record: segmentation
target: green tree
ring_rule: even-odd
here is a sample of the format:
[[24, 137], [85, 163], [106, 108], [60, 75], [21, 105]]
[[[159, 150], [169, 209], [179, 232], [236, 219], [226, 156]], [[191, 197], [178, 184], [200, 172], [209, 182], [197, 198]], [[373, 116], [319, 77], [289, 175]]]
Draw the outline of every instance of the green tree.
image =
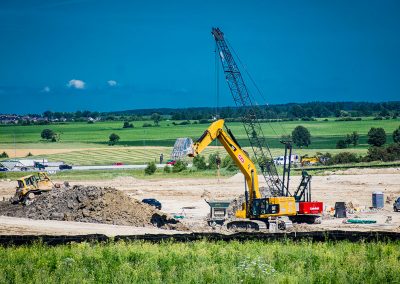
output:
[[208, 161], [208, 165], [209, 169], [217, 169], [217, 157], [219, 157], [219, 153], [218, 152], [216, 153], [209, 154]]
[[155, 162], [149, 162], [146, 167], [144, 171], [146, 175], [150, 175], [154, 174], [157, 168]]
[[348, 145], [347, 141], [346, 141], [342, 139], [341, 139], [337, 141], [336, 146], [337, 149], [344, 149], [348, 147]]
[[134, 127], [132, 123], [130, 123], [127, 121], [125, 121], [123, 125], [123, 128], [133, 128]]
[[165, 165], [164, 169], [164, 173], [170, 173], [171, 171], [171, 166], [169, 165]]
[[187, 169], [187, 165], [184, 161], [180, 160], [177, 160], [175, 164], [173, 165], [172, 172], [180, 172]]
[[392, 135], [393, 139], [393, 141], [396, 143], [400, 143], [400, 126], [395, 130], [394, 131]]
[[351, 163], [355, 163], [359, 162], [359, 158], [356, 154], [348, 152], [342, 152], [333, 156], [331, 160], [332, 164], [342, 164]]
[[205, 161], [205, 157], [200, 155], [197, 155], [193, 160], [193, 165], [197, 168], [195, 169], [202, 170], [206, 170], [207, 168], [206, 162]]
[[117, 134], [113, 133], [109, 136], [109, 145], [111, 145], [111, 146], [116, 144], [120, 139], [120, 138]]
[[9, 157], [7, 153], [4, 151], [2, 151], [4, 152], [0, 154], [0, 158], [8, 158]]
[[238, 169], [237, 165], [235, 163], [232, 158], [228, 155], [227, 156], [226, 155], [222, 161], [222, 168], [224, 168], [229, 171], [237, 171]]
[[161, 115], [157, 113], [153, 113], [151, 116], [151, 120], [153, 120], [155, 125], [158, 126], [160, 121], [161, 121]]
[[352, 143], [354, 147], [358, 145], [359, 137], [359, 136], [358, 132], [354, 131], [351, 135], [350, 133], [351, 145]]
[[41, 138], [48, 140], [54, 140], [56, 135], [56, 134], [53, 130], [49, 129], [44, 129], [41, 133]]
[[305, 146], [308, 147], [311, 143], [311, 135], [308, 129], [303, 126], [299, 125], [292, 131], [292, 138], [294, 143], [299, 147]]
[[385, 144], [386, 142], [386, 134], [383, 128], [375, 128], [373, 127], [369, 130], [368, 135], [368, 141], [367, 139], [368, 144], [372, 145], [373, 146], [379, 147]]

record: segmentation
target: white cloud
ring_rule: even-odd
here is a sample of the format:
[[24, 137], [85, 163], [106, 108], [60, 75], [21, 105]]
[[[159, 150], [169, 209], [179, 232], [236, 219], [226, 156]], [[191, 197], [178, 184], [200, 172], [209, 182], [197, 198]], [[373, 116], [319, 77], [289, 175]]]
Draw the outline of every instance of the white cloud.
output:
[[86, 84], [84, 81], [75, 79], [73, 79], [69, 81], [67, 85], [70, 88], [83, 89], [85, 88], [85, 84]]
[[114, 80], [110, 80], [106, 82], [108, 83], [108, 85], [112, 87], [117, 85], [117, 82]]
[[51, 91], [50, 87], [49, 86], [45, 86], [41, 91], [47, 93]]

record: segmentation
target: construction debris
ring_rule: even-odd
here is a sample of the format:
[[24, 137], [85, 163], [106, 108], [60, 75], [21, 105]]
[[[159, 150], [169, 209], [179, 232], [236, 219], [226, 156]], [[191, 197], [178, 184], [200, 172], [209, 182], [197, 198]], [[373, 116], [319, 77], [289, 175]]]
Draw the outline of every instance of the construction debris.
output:
[[25, 206], [20, 204], [14, 206], [8, 202], [0, 202], [0, 215], [46, 220], [74, 221], [83, 222], [134, 226], [141, 227], [154, 226], [166, 229], [183, 230], [187, 230], [186, 226], [158, 210], [148, 205], [131, 198], [122, 192], [116, 189], [108, 187], [82, 186], [77, 185], [71, 188], [67, 187], [52, 191], [42, 195], [30, 204]]

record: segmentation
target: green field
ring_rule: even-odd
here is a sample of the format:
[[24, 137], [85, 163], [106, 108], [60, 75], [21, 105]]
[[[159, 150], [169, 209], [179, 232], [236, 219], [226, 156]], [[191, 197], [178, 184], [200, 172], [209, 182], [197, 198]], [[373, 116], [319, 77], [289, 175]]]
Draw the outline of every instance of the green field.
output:
[[[84, 143], [88, 144], [106, 145], [110, 134], [114, 132], [121, 137], [119, 145], [136, 146], [173, 146], [177, 137], [190, 137], [197, 140], [208, 126], [207, 124], [193, 124], [189, 125], [175, 126], [169, 121], [162, 121], [159, 127], [141, 127], [144, 122], [134, 122], [135, 128], [131, 129], [122, 129], [122, 122], [98, 122], [94, 124], [78, 123], [57, 124], [44, 126], [32, 125], [34, 126], [0, 126], [0, 144], [2, 147], [14, 145], [14, 134], [16, 144], [21, 144], [34, 143], [38, 147], [48, 147], [49, 144], [56, 144], [60, 147], [64, 147], [64, 144]], [[335, 148], [337, 140], [356, 130], [360, 135], [360, 147], [366, 147], [366, 134], [371, 127], [383, 127], [386, 131], [391, 142], [391, 133], [400, 125], [400, 119], [382, 120], [376, 120], [365, 118], [361, 121], [323, 121], [297, 121], [266, 123], [262, 123], [263, 132], [268, 137], [271, 148], [280, 148], [279, 138], [285, 134], [289, 134], [298, 125], [303, 125], [309, 129], [313, 138], [310, 148], [317, 149], [326, 149]], [[45, 142], [41, 141], [40, 134], [44, 128], [49, 128], [59, 133], [61, 138], [60, 142], [55, 143]], [[244, 146], [248, 145], [246, 135], [241, 123], [236, 122], [227, 124], [238, 139]]]
[[284, 241], [280, 242], [214, 242], [200, 241], [191, 243], [182, 243], [164, 242], [157, 244], [143, 242], [96, 244], [83, 243], [50, 247], [41, 244], [17, 247], [0, 247], [0, 283], [341, 283], [400, 283], [400, 243], [365, 243], [333, 242], [321, 243]]
[[[164, 154], [165, 160], [169, 157], [176, 138], [183, 137], [190, 137], [194, 140], [201, 136], [209, 124], [173, 125], [171, 121], [162, 121], [159, 127], [142, 127], [144, 121], [134, 122], [135, 128], [131, 129], [122, 129], [122, 122], [99, 122], [91, 124], [81, 122], [40, 126], [36, 125], [26, 126], [0, 126], [0, 152], [7, 150], [10, 157], [14, 157], [13, 149], [27, 149], [15, 157], [23, 157], [30, 151], [36, 149], [64, 149], [63, 153], [50, 154], [46, 153], [42, 154], [38, 153], [34, 158], [45, 158], [51, 161], [63, 161], [75, 165], [102, 165], [120, 162], [127, 164], [141, 164], [151, 161], [158, 160], [160, 153]], [[360, 133], [360, 143], [356, 148], [352, 147], [345, 150], [365, 155], [368, 146], [366, 142], [368, 130], [372, 127], [382, 127], [386, 130], [388, 137], [388, 143], [392, 142], [391, 134], [400, 124], [399, 119], [383, 120], [376, 120], [364, 117], [362, 121], [335, 121], [331, 118], [328, 122], [323, 120], [306, 122], [300, 121], [262, 123], [263, 130], [266, 135], [274, 156], [283, 155], [282, 145], [279, 141], [281, 136], [290, 133], [298, 125], [303, 125], [310, 130], [312, 137], [312, 143], [309, 148], [295, 149], [295, 153], [302, 155], [306, 154], [313, 155], [318, 151], [336, 153], [342, 151], [335, 148], [337, 140], [354, 131]], [[241, 123], [236, 122], [228, 124], [241, 145], [250, 153], [248, 140]], [[59, 133], [61, 138], [59, 142], [45, 142], [40, 137], [40, 133], [44, 128], [49, 128]], [[108, 136], [112, 133], [116, 133], [122, 138], [116, 146], [107, 146]], [[218, 149], [208, 148], [204, 155], [217, 151], [224, 155], [224, 149]]]

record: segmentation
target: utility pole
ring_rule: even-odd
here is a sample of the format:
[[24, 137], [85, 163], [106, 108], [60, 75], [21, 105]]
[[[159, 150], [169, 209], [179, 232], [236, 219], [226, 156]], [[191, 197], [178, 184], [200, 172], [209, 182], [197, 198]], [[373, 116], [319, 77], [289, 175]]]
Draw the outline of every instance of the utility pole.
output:
[[16, 141], [15, 132], [13, 133], [14, 135], [14, 158], [16, 158]]

